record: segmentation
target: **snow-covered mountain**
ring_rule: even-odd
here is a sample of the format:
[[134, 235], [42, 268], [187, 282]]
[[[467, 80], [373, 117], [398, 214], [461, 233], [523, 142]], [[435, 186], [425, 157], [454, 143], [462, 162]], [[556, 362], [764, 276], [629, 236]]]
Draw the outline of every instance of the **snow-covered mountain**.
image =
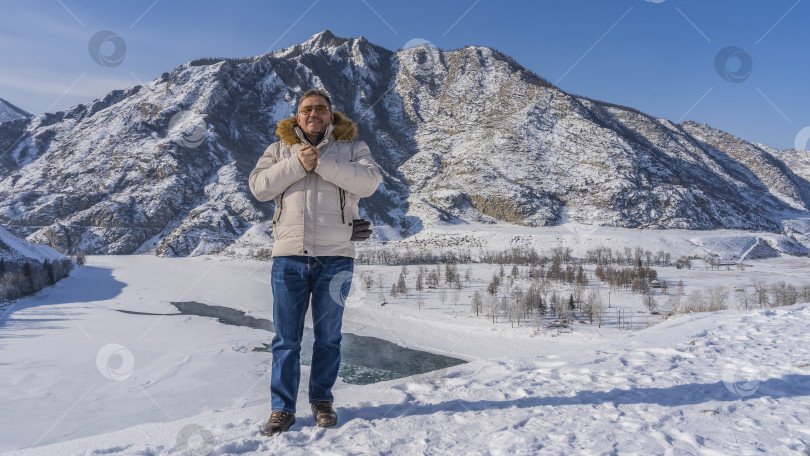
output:
[[40, 263], [47, 261], [62, 260], [64, 256], [50, 247], [45, 245], [36, 245], [31, 243], [12, 234], [4, 228], [0, 226], [0, 259], [14, 263], [21, 263], [27, 260], [33, 260]]
[[254, 58], [194, 60], [144, 85], [114, 91], [99, 100], [61, 112], [0, 124], [0, 223], [35, 242], [50, 244], [59, 250], [109, 254], [155, 251], [158, 255], [178, 256], [217, 252], [238, 241], [240, 246], [264, 242], [271, 227], [267, 220], [273, 205], [256, 202], [246, 187], [247, 175], [266, 146], [274, 140], [275, 123], [291, 114], [301, 91], [318, 86], [331, 93], [336, 107], [355, 120], [385, 174], [380, 191], [360, 204], [365, 216], [375, 221], [378, 236], [393, 238], [412, 235], [431, 225], [476, 222], [542, 226], [569, 223], [637, 228], [742, 229], [795, 233], [806, 241], [806, 225], [784, 221], [810, 216], [810, 167], [764, 145], [753, 144], [701, 124], [654, 118], [636, 110], [565, 93], [496, 50], [474, 46], [444, 52], [425, 44], [394, 52], [369, 43], [365, 38], [343, 39], [325, 31], [298, 45]]
[[0, 123], [15, 120], [15, 119], [28, 118], [32, 117], [32, 115], [16, 106], [1, 98], [0, 99]]

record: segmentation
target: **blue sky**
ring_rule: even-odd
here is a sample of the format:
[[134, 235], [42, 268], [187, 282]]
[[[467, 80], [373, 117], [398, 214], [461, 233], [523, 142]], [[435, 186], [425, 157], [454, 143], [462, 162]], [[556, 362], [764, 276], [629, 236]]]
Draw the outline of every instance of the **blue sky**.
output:
[[[214, 1], [197, 0], [97, 1], [62, 0], [20, 1], [0, 0], [3, 13], [0, 19], [0, 97], [34, 114], [56, 111], [103, 96], [111, 90], [143, 83], [196, 57], [249, 57], [291, 46], [327, 28], [341, 37], [363, 36], [375, 44], [394, 50], [417, 38], [427, 40], [442, 50], [474, 45], [494, 47], [567, 92], [627, 106], [674, 121], [695, 120], [743, 138], [781, 148], [807, 148], [810, 127], [810, 0], [560, 0], [552, 1], [466, 0], [393, 2], [388, 0]], [[117, 35], [127, 48], [117, 65], [94, 62], [88, 48], [93, 37], [102, 30]], [[109, 39], [101, 46], [102, 55], [112, 54], [116, 47]]]

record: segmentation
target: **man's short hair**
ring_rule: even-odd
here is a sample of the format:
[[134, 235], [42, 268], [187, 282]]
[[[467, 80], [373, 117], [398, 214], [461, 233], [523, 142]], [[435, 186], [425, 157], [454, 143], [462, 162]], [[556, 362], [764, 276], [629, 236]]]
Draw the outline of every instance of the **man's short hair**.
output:
[[303, 93], [299, 100], [298, 106], [300, 107], [302, 101], [307, 98], [313, 96], [318, 96], [324, 98], [326, 101], [329, 109], [331, 112], [332, 108], [331, 99], [327, 93], [321, 90], [317, 89], [310, 89]]

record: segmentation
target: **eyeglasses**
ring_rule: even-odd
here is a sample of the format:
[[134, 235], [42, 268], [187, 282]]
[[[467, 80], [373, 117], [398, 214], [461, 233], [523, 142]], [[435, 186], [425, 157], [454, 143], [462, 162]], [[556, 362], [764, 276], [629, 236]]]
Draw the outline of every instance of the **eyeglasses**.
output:
[[329, 112], [329, 108], [325, 105], [306, 105], [300, 107], [299, 110], [300, 113], [308, 115], [312, 113], [313, 109], [317, 114], [324, 114]]

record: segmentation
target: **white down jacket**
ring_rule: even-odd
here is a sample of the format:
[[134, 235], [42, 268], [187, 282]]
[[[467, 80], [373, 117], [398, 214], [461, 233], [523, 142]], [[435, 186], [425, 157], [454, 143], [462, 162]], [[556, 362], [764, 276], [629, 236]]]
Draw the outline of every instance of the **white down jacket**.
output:
[[307, 174], [297, 156], [298, 150], [306, 144], [304, 133], [297, 125], [294, 117], [282, 120], [274, 133], [281, 139], [267, 147], [249, 177], [249, 186], [254, 196], [260, 201], [274, 200], [273, 229], [274, 242], [272, 256], [304, 255], [309, 256], [338, 256], [355, 257], [355, 251], [350, 239], [352, 232], [352, 220], [359, 217], [358, 203], [360, 198], [372, 195], [383, 179], [366, 143], [357, 139], [357, 126], [342, 113], [334, 111], [334, 123], [328, 126], [323, 139], [318, 145], [321, 156], [315, 169]]

